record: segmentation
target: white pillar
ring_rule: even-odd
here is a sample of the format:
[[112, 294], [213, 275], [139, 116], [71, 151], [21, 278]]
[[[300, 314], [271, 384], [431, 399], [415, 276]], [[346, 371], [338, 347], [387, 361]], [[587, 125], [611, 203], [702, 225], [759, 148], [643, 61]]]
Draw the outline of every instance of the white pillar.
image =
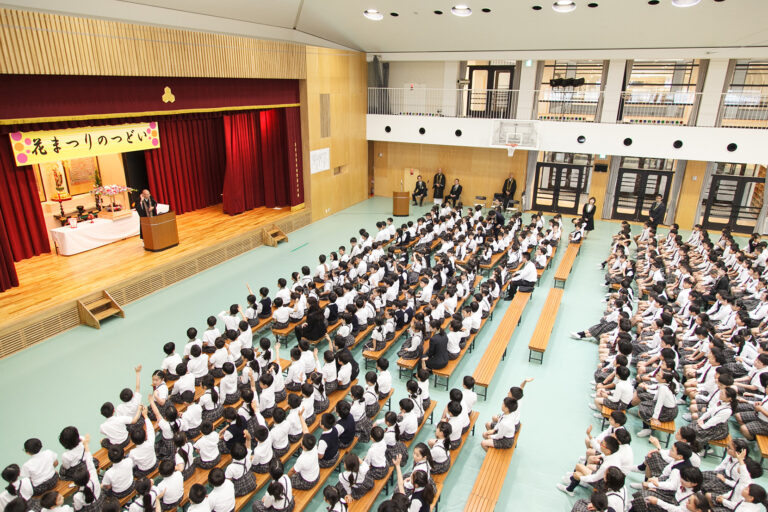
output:
[[600, 118], [602, 123], [615, 123], [617, 119], [623, 84], [625, 74], [626, 62], [624, 59], [610, 59], [609, 66], [603, 93], [603, 99], [602, 112]]
[[460, 100], [456, 91], [458, 87], [457, 83], [459, 71], [459, 61], [444, 61], [443, 78], [443, 83], [442, 88], [444, 89], [443, 100], [443, 111], [447, 117], [457, 116], [457, 102]]
[[721, 100], [729, 65], [729, 59], [711, 59], [709, 63], [698, 111], [697, 126], [710, 127], [715, 126], [720, 106]]
[[537, 62], [533, 61], [532, 65], [528, 67], [523, 64], [521, 68], [519, 90], [518, 98], [517, 102], [516, 119], [523, 120], [529, 120], [536, 119], [537, 108], [534, 104], [535, 91], [538, 89], [538, 84], [536, 84], [536, 76]]

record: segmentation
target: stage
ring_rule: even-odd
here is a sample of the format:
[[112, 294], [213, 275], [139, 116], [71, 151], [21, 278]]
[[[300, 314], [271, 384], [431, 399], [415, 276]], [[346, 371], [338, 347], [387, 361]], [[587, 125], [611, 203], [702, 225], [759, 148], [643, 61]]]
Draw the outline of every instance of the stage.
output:
[[262, 228], [275, 224], [287, 233], [309, 224], [311, 215], [307, 208], [292, 213], [290, 207], [275, 209], [262, 207], [234, 216], [225, 215], [221, 204], [177, 216], [179, 245], [158, 253], [145, 251], [140, 238], [136, 236], [72, 256], [63, 256], [53, 253], [41, 255], [15, 263], [20, 285], [0, 294], [0, 357], [4, 357], [80, 324], [77, 309], [77, 300], [87, 300], [107, 290], [120, 305], [124, 305], [245, 252], [262, 244]]

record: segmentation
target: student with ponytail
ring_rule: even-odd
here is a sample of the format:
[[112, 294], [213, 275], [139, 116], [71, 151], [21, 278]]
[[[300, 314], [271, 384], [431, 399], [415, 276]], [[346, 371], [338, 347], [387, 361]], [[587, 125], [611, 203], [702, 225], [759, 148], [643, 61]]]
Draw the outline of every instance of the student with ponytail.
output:
[[321, 414], [327, 410], [330, 404], [323, 380], [323, 374], [319, 372], [312, 372], [310, 376], [314, 390], [313, 394], [314, 402], [314, 414]]
[[215, 380], [213, 376], [209, 374], [202, 378], [201, 384], [205, 391], [198, 401], [199, 404], [202, 408], [202, 420], [205, 421], [214, 422], [220, 418], [223, 411], [223, 405], [220, 399], [218, 387], [215, 384]]
[[345, 496], [349, 495], [356, 500], [361, 498], [374, 487], [374, 481], [370, 473], [368, 464], [353, 453], [347, 453], [343, 460], [345, 470], [341, 472], [336, 488], [341, 495]]
[[654, 398], [641, 402], [638, 408], [638, 414], [643, 421], [643, 429], [637, 433], [637, 437], [649, 437], [652, 432], [650, 428], [650, 421], [653, 419], [663, 422], [672, 421], [677, 417], [678, 411], [676, 396], [677, 387], [674, 381], [674, 375], [672, 372], [665, 371], [657, 373], [656, 377], [658, 384], [657, 392]]
[[374, 418], [378, 413], [380, 408], [378, 403], [379, 389], [377, 381], [378, 377], [377, 373], [374, 371], [368, 371], [365, 376], [366, 384], [364, 397], [366, 408], [366, 416], [369, 418]]
[[450, 438], [452, 430], [451, 424], [442, 420], [436, 427], [436, 437], [428, 441], [431, 457], [433, 461], [432, 466], [432, 473], [437, 474], [441, 474], [445, 473], [449, 470], [451, 465], [450, 450]]
[[149, 479], [145, 477], [137, 478], [135, 485], [136, 495], [135, 497], [128, 507], [128, 512], [151, 512], [153, 511], [160, 512], [161, 508], [160, 503], [160, 497]]
[[715, 497], [715, 501], [724, 507], [728, 510], [732, 510], [740, 512], [756, 512], [764, 510], [768, 510], [768, 497], [764, 488], [757, 484], [751, 484], [744, 488], [741, 494], [732, 499], [727, 499], [722, 496]]
[[328, 504], [327, 511], [330, 512], [348, 512], [348, 505], [346, 499], [344, 498], [336, 487], [329, 485], [323, 489], [323, 497], [326, 504]]
[[725, 439], [728, 435], [728, 421], [738, 406], [736, 390], [731, 387], [726, 387], [720, 390], [719, 402], [707, 409], [698, 419], [694, 424], [697, 440], [701, 443], [706, 443], [710, 441]]
[[73, 474], [73, 483], [79, 488], [73, 497], [73, 507], [76, 512], [100, 512], [102, 504], [104, 500], [104, 494], [102, 493], [97, 469], [94, 464], [92, 456], [89, 449], [90, 435], [86, 434], [83, 439], [84, 455], [84, 459], [85, 465], [76, 469]]
[[30, 479], [26, 477], [20, 477], [20, 467], [16, 464], [12, 464], [3, 469], [1, 476], [8, 484], [0, 494], [0, 510], [4, 510], [6, 506], [15, 499], [19, 498], [27, 502], [33, 497], [33, 489]]
[[350, 409], [350, 413], [354, 419], [356, 435], [360, 443], [367, 443], [370, 438], [372, 423], [366, 412], [365, 393], [364, 388], [358, 385], [354, 385], [350, 390], [352, 401]]
[[194, 452], [194, 447], [192, 443], [188, 441], [186, 434], [183, 432], [177, 432], [174, 436], [175, 455], [173, 459], [177, 470], [182, 472], [185, 481], [195, 473]]
[[430, 486], [434, 486], [434, 483], [431, 477], [432, 469], [434, 464], [429, 447], [424, 443], [419, 443], [414, 447], [413, 454], [413, 466], [410, 473], [404, 475], [404, 486], [407, 493], [409, 495], [413, 492], [413, 488], [410, 483], [410, 476], [418, 471], [424, 472], [427, 476]]
[[399, 459], [403, 465], [407, 462], [408, 456], [407, 450], [400, 436], [400, 429], [398, 425], [398, 416], [394, 411], [390, 411], [385, 414], [383, 419], [378, 420], [375, 424], [385, 424], [386, 426], [384, 437], [386, 444], [386, 455], [388, 463], [392, 464], [396, 457], [400, 456]]
[[[638, 470], [645, 471], [646, 478], [659, 477], [669, 463], [674, 461], [669, 454], [670, 449], [662, 449], [659, 440], [655, 437], [650, 437], [649, 442], [654, 445], [655, 449], [648, 452], [645, 458], [644, 463], [638, 466]], [[696, 438], [696, 430], [692, 427], [687, 425], [679, 428], [675, 433], [675, 442], [681, 441], [686, 443], [691, 447], [692, 453], [690, 460], [692, 466], [699, 467], [701, 460], [698, 454], [702, 449]], [[706, 472], [705, 474], [705, 483], [706, 481]]]
[[[416, 471], [409, 476], [410, 485], [413, 490], [410, 494], [408, 508], [408, 512], [428, 512], [435, 497], [435, 491], [433, 486], [429, 485], [429, 477], [422, 471]], [[393, 460], [397, 475], [397, 492], [406, 495], [405, 484], [401, 469], [403, 462], [400, 454]]]
[[413, 404], [413, 410], [417, 417], [417, 423], [421, 424], [424, 417], [424, 406], [421, 398], [422, 390], [416, 380], [411, 379], [406, 382], [406, 389], [408, 392], [408, 398]]

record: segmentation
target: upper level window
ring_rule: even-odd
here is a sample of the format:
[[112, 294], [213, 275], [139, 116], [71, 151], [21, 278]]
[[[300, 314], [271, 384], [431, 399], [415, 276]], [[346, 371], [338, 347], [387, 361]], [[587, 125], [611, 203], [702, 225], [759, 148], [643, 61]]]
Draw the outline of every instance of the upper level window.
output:
[[729, 75], [727, 92], [723, 94], [721, 105], [719, 126], [727, 127], [768, 128], [768, 61], [736, 60]]
[[619, 121], [630, 123], [688, 125], [694, 107], [697, 103], [697, 87], [699, 80], [700, 64], [698, 60], [652, 61], [635, 61], [628, 62], [624, 88], [619, 113]]
[[542, 120], [596, 122], [600, 101], [601, 89], [603, 82], [604, 65], [603, 61], [590, 61], [545, 61], [540, 69], [541, 77], [538, 94], [537, 118]]

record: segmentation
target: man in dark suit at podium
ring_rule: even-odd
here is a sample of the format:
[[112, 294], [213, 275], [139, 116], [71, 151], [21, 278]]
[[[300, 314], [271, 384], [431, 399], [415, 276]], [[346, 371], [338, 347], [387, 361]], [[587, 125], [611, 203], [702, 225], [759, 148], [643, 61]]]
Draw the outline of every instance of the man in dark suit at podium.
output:
[[[157, 203], [148, 190], [144, 189], [141, 193], [139, 201], [136, 205], [136, 211], [140, 217], [152, 217], [157, 216]], [[140, 239], [143, 239], [143, 233], [140, 227]]]
[[413, 204], [421, 206], [425, 197], [427, 196], [427, 187], [421, 176], [419, 174], [412, 196]]
[[157, 216], [157, 203], [151, 195], [149, 191], [145, 189], [141, 193], [139, 202], [136, 205], [136, 211], [140, 217], [150, 217]]

